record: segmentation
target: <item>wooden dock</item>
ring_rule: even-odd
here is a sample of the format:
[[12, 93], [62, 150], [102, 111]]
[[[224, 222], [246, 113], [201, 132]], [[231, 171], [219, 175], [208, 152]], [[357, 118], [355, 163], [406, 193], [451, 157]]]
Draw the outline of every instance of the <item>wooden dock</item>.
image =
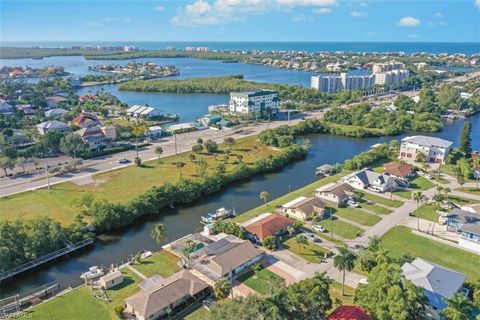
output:
[[41, 257], [9, 270], [4, 272], [0, 273], [0, 282], [18, 275], [39, 266], [61, 257], [78, 250], [93, 244], [93, 239], [88, 239], [82, 241], [75, 244], [68, 245], [61, 249]]

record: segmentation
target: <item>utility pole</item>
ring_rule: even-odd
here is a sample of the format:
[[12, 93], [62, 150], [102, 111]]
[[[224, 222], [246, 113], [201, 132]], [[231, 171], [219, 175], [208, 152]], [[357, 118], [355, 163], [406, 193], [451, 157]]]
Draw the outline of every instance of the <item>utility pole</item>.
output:
[[49, 176], [49, 172], [48, 168], [47, 161], [48, 160], [44, 159], [45, 169], [46, 173], [47, 187], [47, 188], [50, 193], [50, 187]]
[[174, 133], [175, 147], [175, 155], [177, 155], [177, 135], [178, 134]]
[[221, 128], [221, 140], [223, 144], [224, 142], [224, 134], [223, 125]]

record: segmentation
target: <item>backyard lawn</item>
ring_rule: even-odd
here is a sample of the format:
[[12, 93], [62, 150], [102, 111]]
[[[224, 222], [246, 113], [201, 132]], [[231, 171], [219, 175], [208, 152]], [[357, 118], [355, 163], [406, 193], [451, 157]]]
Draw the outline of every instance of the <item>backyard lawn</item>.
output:
[[255, 273], [251, 269], [239, 277], [238, 280], [244, 284], [257, 292], [262, 295], [267, 295], [271, 294], [272, 290], [277, 289], [281, 287], [285, 284], [285, 280], [281, 277], [267, 269], [262, 267], [260, 270]]
[[239, 222], [244, 222], [261, 214], [266, 212], [270, 212], [274, 210], [278, 205], [278, 207], [292, 200], [301, 196], [313, 196], [315, 189], [325, 185], [329, 183], [338, 181], [344, 174], [338, 174], [336, 175], [330, 176], [314, 182], [308, 185], [293, 191], [287, 194], [275, 199], [271, 201], [266, 205], [261, 205], [253, 209], [239, 215], [232, 220]]
[[471, 194], [475, 195], [480, 196], [480, 189], [478, 189], [475, 187], [471, 188], [467, 187], [462, 187], [464, 188], [458, 188], [454, 190], [457, 191]]
[[299, 245], [294, 237], [292, 237], [287, 240], [282, 242], [282, 246], [284, 247], [293, 253], [301, 257], [310, 262], [314, 263], [318, 263], [322, 262], [326, 254], [329, 255], [330, 251], [308, 240], [306, 245]]
[[320, 222], [319, 224], [323, 226], [327, 230], [326, 234], [330, 235], [330, 230], [334, 234], [346, 239], [353, 239], [357, 237], [357, 235], [364, 232], [364, 230], [348, 223], [338, 219], [334, 220], [327, 219]]
[[165, 250], [160, 251], [155, 253], [150, 257], [138, 263], [131, 264], [135, 269], [147, 277], [151, 277], [157, 274], [165, 278], [171, 275], [180, 270], [180, 266], [178, 264], [179, 258], [173, 254]]
[[[189, 158], [191, 151], [177, 155], [163, 158], [160, 164], [157, 160], [145, 162], [143, 167], [131, 166], [99, 174], [93, 176], [94, 182], [79, 186], [70, 182], [63, 183], [52, 186], [50, 192], [45, 189], [25, 192], [0, 199], [0, 206], [2, 210], [1, 219], [13, 220], [17, 218], [30, 218], [40, 215], [54, 218], [63, 224], [69, 224], [81, 210], [72, 203], [86, 193], [90, 193], [96, 198], [102, 198], [114, 203], [124, 203], [135, 198], [153, 186], [159, 186], [167, 182], [174, 183], [180, 179], [180, 172], [176, 165], [180, 160], [186, 164], [182, 170], [182, 177], [190, 179], [197, 179], [197, 165]], [[251, 164], [256, 160], [279, 152], [272, 148], [263, 145], [254, 137], [237, 140], [229, 157], [226, 168], [227, 173], [237, 165], [236, 155], [241, 155], [245, 164]], [[216, 155], [203, 154], [196, 154], [196, 161], [202, 157], [208, 164], [207, 172], [212, 174], [218, 164], [223, 162], [224, 154], [220, 152]], [[258, 149], [252, 149], [254, 145]]]
[[205, 320], [207, 319], [209, 315], [209, 311], [202, 305], [200, 304], [195, 310], [184, 317], [183, 316], [183, 320]]
[[346, 285], [345, 286], [345, 296], [342, 296], [342, 284], [338, 282], [334, 281], [333, 281], [330, 286], [330, 290], [329, 290], [332, 301], [336, 299], [338, 299], [342, 301], [342, 305], [354, 305], [353, 301], [355, 293], [355, 289]]
[[118, 319], [113, 311], [116, 306], [124, 304], [124, 299], [139, 291], [138, 283], [142, 280], [125, 267], [121, 270], [124, 275], [124, 283], [106, 291], [108, 296], [112, 301], [108, 302], [92, 296], [90, 288], [83, 286], [70, 292], [41, 304], [28, 311], [20, 319], [57, 320], [69, 319], [76, 320], [105, 319]]
[[438, 217], [440, 216], [436, 213], [436, 209], [431, 205], [426, 204], [426, 205], [421, 206], [418, 211], [416, 211], [413, 212], [416, 218], [417, 216], [417, 212], [418, 212], [418, 217], [422, 218], [420, 219], [430, 220], [428, 221], [438, 222]]
[[334, 214], [345, 219], [347, 219], [366, 226], [372, 226], [379, 222], [382, 218], [374, 214], [371, 214], [361, 210], [351, 207], [347, 207], [345, 208], [330, 208]]
[[380, 196], [375, 195], [365, 192], [359, 191], [360, 194], [363, 194], [363, 199], [372, 201], [386, 206], [389, 207], [397, 208], [403, 205], [402, 201], [395, 200], [391, 200]]
[[410, 254], [416, 257], [420, 257], [443, 266], [468, 275], [468, 281], [473, 281], [480, 280], [480, 273], [477, 271], [480, 264], [480, 256], [467, 251], [413, 234], [407, 227], [398, 226], [390, 230], [381, 238], [383, 246], [388, 250], [391, 257], [397, 259], [406, 254]]
[[360, 206], [364, 209], [377, 214], [387, 215], [391, 213], [393, 211], [382, 206], [365, 202], [362, 203], [360, 203]]
[[424, 191], [434, 187], [436, 185], [429, 180], [424, 177], [420, 176], [418, 176], [410, 182], [409, 188], [413, 190], [397, 191], [395, 191], [394, 194], [403, 198], [407, 199], [411, 199], [412, 192], [419, 191]]

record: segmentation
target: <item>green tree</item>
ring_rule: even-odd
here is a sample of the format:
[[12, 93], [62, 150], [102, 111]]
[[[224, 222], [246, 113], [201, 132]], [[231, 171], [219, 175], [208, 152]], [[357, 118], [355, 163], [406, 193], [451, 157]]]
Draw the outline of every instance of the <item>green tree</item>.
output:
[[73, 155], [74, 159], [78, 155], [85, 157], [90, 155], [91, 151], [88, 145], [84, 143], [80, 135], [75, 133], [70, 133], [61, 138], [59, 146], [59, 150], [63, 153], [69, 155]]
[[460, 104], [459, 105], [460, 95], [460, 91], [456, 88], [452, 86], [447, 84], [443, 84], [438, 91], [437, 98], [438, 103], [439, 107], [443, 109], [443, 110], [452, 109], [458, 109]]
[[216, 299], [218, 300], [222, 300], [226, 298], [230, 295], [231, 289], [231, 285], [230, 281], [224, 278], [221, 278], [215, 282], [214, 289], [214, 294]]
[[426, 154], [422, 152], [418, 152], [416, 155], [416, 157], [415, 161], [419, 163], [425, 163], [427, 160], [427, 156]]
[[380, 264], [369, 273], [368, 280], [368, 284], [361, 284], [357, 287], [355, 295], [354, 302], [370, 313], [374, 319], [397, 320], [418, 320], [425, 319], [425, 306], [426, 298], [422, 288], [414, 286], [412, 282], [405, 279], [402, 274], [399, 266], [392, 264]]
[[160, 160], [162, 153], [163, 155], [163, 148], [160, 146], [156, 146], [154, 150], [158, 158], [158, 162], [161, 163], [161, 158]]
[[471, 301], [463, 294], [458, 292], [453, 295], [451, 299], [445, 298], [445, 302], [447, 303], [447, 307], [442, 310], [442, 315], [445, 319], [450, 320], [474, 320], [473, 313], [473, 305]]
[[305, 236], [303, 235], [299, 235], [295, 237], [296, 242], [298, 246], [303, 250], [300, 251], [304, 252], [303, 251], [308, 243], [308, 242]]
[[262, 244], [266, 249], [271, 250], [275, 250], [277, 246], [277, 241], [275, 237], [273, 236], [267, 236], [262, 240]]
[[268, 192], [266, 191], [262, 191], [259, 196], [261, 200], [263, 200], [266, 206], [268, 206], [268, 201], [270, 196]]
[[151, 237], [159, 244], [163, 242], [165, 240], [166, 236], [166, 231], [164, 225], [161, 223], [157, 223], [154, 227], [151, 232]]
[[225, 140], [225, 142], [230, 150], [231, 148], [232, 150], [232, 148], [235, 143], [235, 139], [232, 137], [227, 137]]
[[138, 158], [138, 140], [139, 138], [144, 136], [145, 132], [147, 131], [147, 127], [143, 125], [139, 124], [136, 124], [132, 129], [132, 135], [134, 136], [135, 140], [135, 145], [136, 155]]
[[213, 153], [217, 151], [218, 150], [218, 146], [216, 142], [212, 140], [206, 140], [208, 141], [204, 142], [204, 146], [208, 153]]
[[201, 153], [203, 150], [203, 145], [201, 144], [196, 144], [192, 146], [192, 152], [197, 153]]
[[205, 177], [207, 172], [208, 166], [207, 160], [206, 162], [205, 159], [202, 158], [198, 160], [196, 164], [197, 171], [197, 175], [201, 177]]
[[342, 271], [342, 297], [344, 294], [344, 289], [345, 277], [346, 271], [352, 271], [355, 265], [356, 255], [350, 251], [345, 247], [337, 247], [337, 248], [339, 252], [334, 258], [334, 267], [336, 268], [340, 271]]
[[116, 307], [115, 305], [114, 312], [118, 319], [124, 319], [124, 315], [125, 307], [122, 305], [117, 305]]
[[216, 172], [220, 174], [224, 174], [226, 171], [226, 165], [223, 163], [219, 163], [216, 168]]
[[0, 158], [0, 168], [4, 170], [5, 177], [6, 175], [7, 177], [7, 170], [13, 170], [15, 166], [15, 163], [13, 159], [3, 156], [1, 157]]
[[179, 170], [180, 176], [182, 176], [182, 168], [187, 164], [183, 163], [185, 162], [180, 161], [176, 162], [176, 166]]
[[470, 157], [472, 151], [470, 135], [471, 133], [471, 127], [472, 127], [470, 122], [466, 121], [463, 126], [462, 129], [460, 137], [460, 145], [459, 147], [460, 151], [464, 153], [466, 157]]
[[134, 162], [135, 166], [140, 167], [142, 165], [142, 161], [140, 157], [139, 156], [135, 156], [137, 157], [134, 157]]
[[419, 203], [427, 201], [427, 197], [420, 191], [415, 191], [417, 192], [412, 193], [412, 201], [413, 199], [416, 203], [416, 207], [417, 225], [417, 230], [421, 231], [420, 230], [420, 219], [418, 209], [419, 211]]

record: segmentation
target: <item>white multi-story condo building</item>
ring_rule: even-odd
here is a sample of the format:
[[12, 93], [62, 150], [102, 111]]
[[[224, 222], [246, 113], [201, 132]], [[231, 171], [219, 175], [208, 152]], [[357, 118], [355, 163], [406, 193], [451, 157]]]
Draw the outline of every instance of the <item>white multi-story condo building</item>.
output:
[[402, 139], [400, 149], [400, 158], [408, 160], [416, 160], [418, 154], [421, 153], [425, 154], [427, 162], [444, 163], [451, 149], [453, 143], [450, 141], [434, 137], [424, 136], [410, 136]]
[[347, 73], [341, 73], [340, 76], [343, 88], [343, 90], [355, 90], [372, 87], [375, 85], [375, 77], [373, 74], [363, 75], [350, 75]]
[[396, 86], [400, 86], [403, 80], [408, 78], [409, 76], [409, 70], [403, 69], [395, 69], [397, 70], [393, 70], [384, 72], [376, 73], [374, 74], [375, 84], [378, 85]]
[[279, 99], [276, 91], [268, 90], [256, 90], [254, 91], [238, 92], [234, 92], [230, 93], [230, 99], [229, 108], [230, 112], [235, 113], [248, 114], [257, 116], [267, 114], [269, 111], [273, 114], [277, 113], [280, 103], [280, 99]]
[[343, 90], [342, 82], [341, 79], [338, 74], [319, 74], [321, 75], [312, 76], [311, 79], [311, 88], [313, 88], [321, 92], [331, 93], [333, 92], [337, 92]]
[[382, 63], [376, 63], [372, 65], [372, 73], [379, 73], [388, 71], [401, 69], [405, 69], [405, 64], [401, 62], [391, 61], [390, 62]]

